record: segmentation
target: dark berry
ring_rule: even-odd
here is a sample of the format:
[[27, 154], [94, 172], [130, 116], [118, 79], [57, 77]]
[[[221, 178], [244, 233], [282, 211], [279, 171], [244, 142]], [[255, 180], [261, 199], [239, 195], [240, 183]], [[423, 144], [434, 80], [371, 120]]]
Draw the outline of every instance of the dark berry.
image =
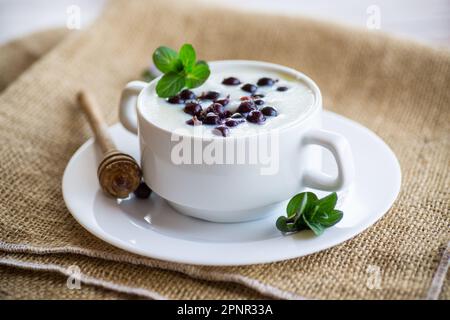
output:
[[202, 121], [200, 120], [195, 116], [193, 118], [186, 121], [186, 124], [193, 126], [198, 126], [202, 125]]
[[247, 119], [248, 121], [254, 123], [260, 124], [264, 123], [266, 119], [262, 113], [261, 111], [257, 110], [253, 110], [248, 114]]
[[212, 103], [206, 110], [207, 114], [208, 113], [212, 112], [220, 116], [224, 116], [223, 115], [225, 111], [225, 110], [223, 105], [218, 103]]
[[216, 99], [215, 103], [218, 103], [222, 105], [223, 106], [224, 106], [228, 105], [230, 101], [229, 97], [226, 98], [217, 100]]
[[185, 89], [179, 93], [180, 98], [184, 100], [192, 100], [196, 98], [196, 95], [191, 90]]
[[184, 103], [184, 100], [178, 95], [174, 95], [176, 96], [169, 97], [167, 100], [169, 103], [174, 104], [180, 104]]
[[242, 121], [245, 121], [245, 119], [243, 115], [239, 113], [234, 113], [230, 118]]
[[230, 131], [230, 129], [226, 126], [221, 125], [221, 126], [216, 127], [213, 131], [215, 134], [220, 136], [227, 137], [229, 135]]
[[229, 118], [225, 121], [225, 125], [228, 127], [234, 127], [238, 125], [244, 121], [246, 120], [242, 119], [243, 120]]
[[220, 117], [216, 114], [212, 112], [210, 112], [205, 116], [203, 120], [203, 124], [210, 125], [215, 125], [220, 123]]
[[254, 93], [257, 89], [257, 86], [256, 86], [252, 84], [248, 83], [244, 85], [241, 88], [242, 90], [250, 93]]
[[224, 118], [228, 118], [231, 117], [232, 113], [231, 111], [227, 110], [222, 114], [223, 119]]
[[256, 99], [259, 98], [263, 98], [266, 97], [262, 94], [253, 94], [252, 97], [252, 98]]
[[276, 117], [278, 114], [277, 110], [273, 107], [269, 106], [267, 106], [263, 108], [262, 107], [261, 111], [263, 115], [267, 116], [271, 116]]
[[236, 112], [243, 114], [241, 115], [246, 115], [251, 111], [256, 109], [256, 108], [253, 101], [245, 101], [241, 103], [240, 104], [238, 108], [237, 108]]
[[254, 99], [254, 103], [259, 106], [264, 104], [264, 100], [260, 99], [256, 99], [255, 101]]
[[220, 95], [220, 93], [218, 92], [213, 91], [209, 91], [201, 95], [200, 98], [200, 99], [205, 100], [216, 100]]
[[196, 117], [199, 121], [203, 121], [206, 115], [205, 112], [205, 111], [204, 109], [201, 113], [196, 116]]
[[257, 83], [258, 86], [271, 86], [276, 82], [272, 79], [267, 77], [262, 77], [264, 78], [260, 78]]
[[191, 115], [198, 115], [201, 113], [202, 109], [201, 105], [198, 103], [194, 102], [190, 102], [185, 105], [184, 112]]
[[228, 77], [230, 78], [225, 78], [222, 82], [222, 84], [227, 85], [231, 85], [233, 86], [241, 84], [240, 80], [234, 77]]
[[289, 88], [285, 86], [281, 86], [277, 88], [277, 91], [279, 91], [283, 92], [288, 90]]
[[144, 199], [148, 198], [151, 195], [152, 191], [144, 182], [141, 182], [137, 189], [134, 192], [134, 193], [137, 198]]

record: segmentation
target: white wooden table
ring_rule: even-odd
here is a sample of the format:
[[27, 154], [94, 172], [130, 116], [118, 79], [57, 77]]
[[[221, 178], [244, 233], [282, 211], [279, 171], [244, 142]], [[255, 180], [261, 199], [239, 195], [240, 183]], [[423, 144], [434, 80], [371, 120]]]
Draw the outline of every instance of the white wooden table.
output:
[[[450, 47], [450, 0], [342, 0], [338, 1], [324, 0], [317, 0], [311, 1], [303, 0], [200, 0], [234, 7], [245, 10], [270, 12], [291, 15], [305, 15], [362, 27], [373, 26], [373, 21], [379, 21], [379, 27], [383, 31], [415, 39], [433, 45]], [[0, 0], [0, 44], [31, 32], [52, 27], [67, 25], [67, 11], [71, 5], [77, 5], [81, 11], [81, 26], [84, 27], [94, 20], [100, 13], [106, 0]]]

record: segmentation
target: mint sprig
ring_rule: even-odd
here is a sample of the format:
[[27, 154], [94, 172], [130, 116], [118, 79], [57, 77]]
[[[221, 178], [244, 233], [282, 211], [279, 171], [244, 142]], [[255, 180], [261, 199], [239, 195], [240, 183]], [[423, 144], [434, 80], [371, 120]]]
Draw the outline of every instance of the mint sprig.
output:
[[343, 216], [343, 212], [335, 209], [337, 201], [337, 194], [333, 193], [319, 200], [313, 192], [304, 192], [296, 195], [290, 200], [286, 208], [287, 216], [280, 216], [276, 222], [276, 227], [284, 233], [292, 233], [309, 229], [313, 231], [316, 236], [321, 235], [325, 229], [331, 227], [339, 222]]
[[178, 53], [173, 49], [163, 46], [157, 48], [153, 54], [153, 61], [156, 67], [164, 74], [158, 82], [156, 86], [156, 91], [159, 97], [165, 98], [173, 96], [180, 92], [184, 87], [193, 88], [200, 86], [206, 81], [210, 74], [210, 70], [208, 64], [204, 61], [197, 61], [195, 49], [189, 44], [184, 44], [180, 49]]

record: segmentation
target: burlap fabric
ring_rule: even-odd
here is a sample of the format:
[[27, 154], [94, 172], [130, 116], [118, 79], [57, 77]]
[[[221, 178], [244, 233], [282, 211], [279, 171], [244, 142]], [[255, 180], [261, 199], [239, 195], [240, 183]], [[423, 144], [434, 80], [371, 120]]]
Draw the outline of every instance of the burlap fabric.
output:
[[68, 29], [51, 29], [38, 32], [10, 42], [1, 47], [0, 74], [0, 91], [1, 91], [37, 60], [55, 46], [68, 33]]
[[[31, 298], [128, 298], [124, 293], [150, 298], [376, 298], [395, 299], [434, 298], [449, 299], [450, 291], [445, 276], [448, 263], [447, 244], [449, 240], [450, 134], [449, 112], [450, 55], [448, 51], [440, 51], [382, 35], [304, 19], [257, 15], [170, 1], [134, 1], [112, 1], [103, 16], [87, 31], [72, 33], [9, 86], [0, 96], [1, 178], [0, 222], [1, 276], [0, 292], [4, 297]], [[209, 60], [235, 58], [266, 60], [290, 66], [308, 73], [321, 87], [326, 107], [364, 124], [387, 141], [399, 158], [403, 176], [402, 191], [395, 205], [383, 219], [367, 231], [339, 246], [311, 256], [277, 263], [244, 267], [201, 267], [169, 263], [135, 256], [115, 248], [93, 237], [78, 225], [65, 208], [60, 189], [62, 173], [69, 158], [91, 133], [75, 103], [75, 93], [81, 87], [89, 87], [97, 96], [111, 124], [117, 120], [117, 103], [120, 90], [127, 81], [137, 78], [155, 47], [161, 44], [177, 47], [188, 41], [194, 44], [202, 58]], [[83, 275], [82, 290], [69, 290], [65, 285], [68, 274], [67, 267], [77, 265]], [[13, 289], [28, 280], [33, 284], [25, 287], [26, 294]], [[374, 269], [381, 274], [380, 282], [373, 282]]]
[[82, 290], [73, 289], [69, 291], [66, 285], [67, 277], [47, 271], [41, 271], [37, 272], [13, 267], [0, 266], [0, 277], [1, 281], [0, 296], [1, 299], [49, 299], [57, 297], [61, 299], [131, 299], [137, 296], [125, 294], [120, 292], [111, 290], [105, 290], [96, 286], [81, 285]]

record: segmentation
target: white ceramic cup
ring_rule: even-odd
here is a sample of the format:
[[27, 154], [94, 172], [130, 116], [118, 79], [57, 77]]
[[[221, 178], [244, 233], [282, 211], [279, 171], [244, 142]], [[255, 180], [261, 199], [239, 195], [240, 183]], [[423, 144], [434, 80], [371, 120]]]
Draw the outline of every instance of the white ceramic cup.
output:
[[[352, 156], [349, 144], [343, 136], [321, 129], [322, 98], [319, 88], [310, 78], [295, 70], [279, 65], [256, 61], [229, 60], [210, 62], [211, 73], [228, 67], [251, 66], [261, 68], [261, 74], [265, 70], [271, 70], [306, 83], [315, 95], [315, 104], [302, 120], [274, 132], [270, 131], [252, 136], [242, 137], [231, 135], [225, 138], [219, 137], [213, 141], [199, 137], [189, 137], [194, 143], [198, 142], [204, 147], [211, 143], [245, 139], [248, 146], [262, 135], [270, 139], [272, 135], [277, 134], [277, 154], [279, 162], [274, 174], [261, 174], [267, 165], [262, 163], [252, 164], [205, 164], [185, 164], [173, 163], [172, 150], [179, 141], [173, 141], [173, 133], [162, 128], [145, 118], [144, 108], [149, 106], [145, 102], [148, 97], [156, 95], [155, 87], [159, 77], [150, 82], [133, 81], [127, 84], [122, 93], [120, 104], [120, 121], [129, 131], [138, 134], [141, 154], [141, 164], [145, 181], [157, 194], [168, 201], [171, 206], [180, 212], [194, 217], [216, 222], [240, 222], [262, 218], [271, 212], [280, 202], [288, 199], [307, 188], [329, 191], [340, 191], [347, 188], [353, 179], [354, 169]], [[337, 163], [337, 174], [334, 178], [321, 171], [322, 150], [311, 145], [321, 146], [331, 151]]]

